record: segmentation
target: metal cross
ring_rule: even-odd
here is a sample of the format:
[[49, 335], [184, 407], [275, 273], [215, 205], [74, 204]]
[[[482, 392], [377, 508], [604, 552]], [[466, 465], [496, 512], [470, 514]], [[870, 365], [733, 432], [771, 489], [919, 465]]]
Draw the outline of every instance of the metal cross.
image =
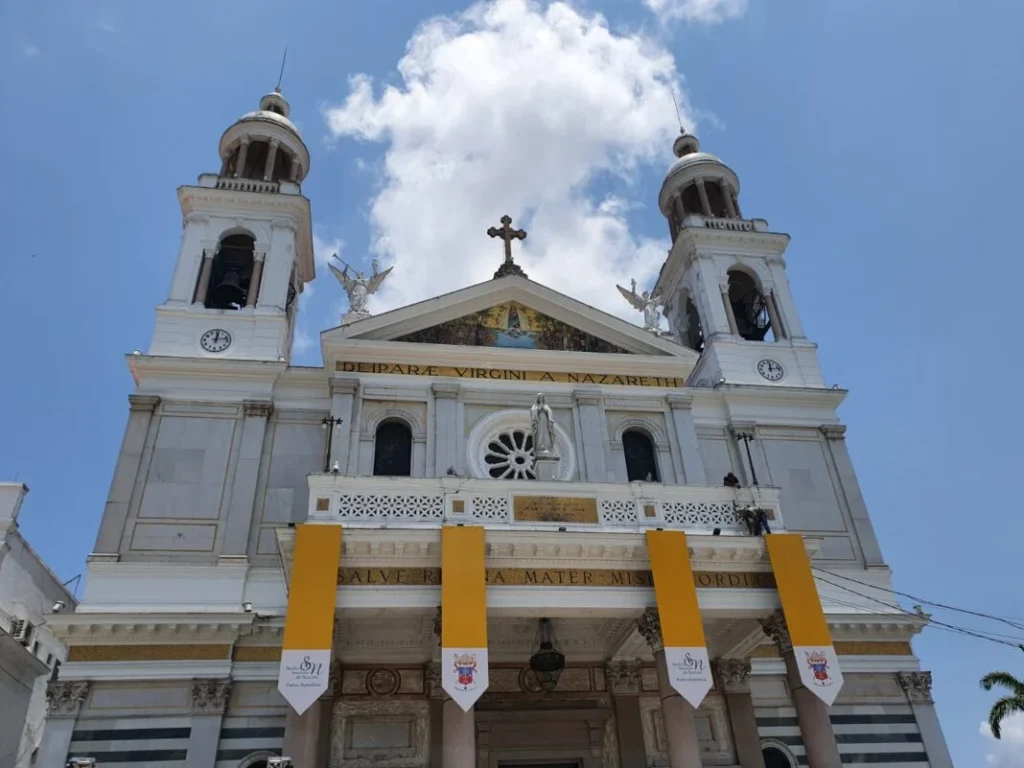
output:
[[513, 239], [525, 240], [527, 232], [521, 229], [516, 230], [511, 227], [511, 218], [507, 215], [503, 215], [500, 220], [502, 225], [500, 229], [495, 227], [491, 227], [487, 230], [487, 234], [491, 237], [500, 237], [504, 242], [504, 259], [506, 264], [512, 264], [512, 253], [511, 246]]

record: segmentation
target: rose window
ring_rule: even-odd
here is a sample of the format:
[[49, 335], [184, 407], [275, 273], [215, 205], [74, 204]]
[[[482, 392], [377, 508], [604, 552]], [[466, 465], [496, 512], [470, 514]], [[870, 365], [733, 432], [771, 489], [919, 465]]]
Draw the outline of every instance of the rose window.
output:
[[490, 476], [499, 479], [535, 479], [533, 441], [532, 434], [521, 429], [510, 429], [501, 432], [488, 442], [484, 458]]

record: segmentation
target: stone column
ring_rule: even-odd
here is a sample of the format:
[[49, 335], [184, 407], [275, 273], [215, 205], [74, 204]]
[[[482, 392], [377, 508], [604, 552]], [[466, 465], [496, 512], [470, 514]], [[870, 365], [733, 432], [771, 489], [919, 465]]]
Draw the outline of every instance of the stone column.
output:
[[855, 473], [845, 440], [846, 427], [842, 425], [823, 425], [820, 429], [826, 439], [826, 444], [840, 481], [841, 490], [846, 502], [866, 566], [884, 566], [884, 561]]
[[734, 209], [738, 218], [742, 219], [742, 213], [738, 199], [738, 195], [735, 191], [730, 189], [730, 196], [732, 200], [733, 206]]
[[276, 155], [280, 144], [279, 140], [274, 139], [269, 142], [267, 159], [265, 164], [263, 180], [271, 182], [276, 159]]
[[476, 768], [475, 728], [474, 708], [465, 713], [455, 700], [449, 699], [443, 702], [442, 755], [442, 768]]
[[203, 258], [199, 277], [194, 296], [193, 304], [198, 305], [204, 305], [207, 297], [212, 269], [212, 263], [215, 253], [214, 248], [203, 248]]
[[730, 723], [737, 754], [737, 761], [742, 768], [765, 768], [750, 687], [751, 664], [749, 659], [736, 659], [729, 658], [715, 660], [714, 667], [716, 685], [723, 694], [726, 701]]
[[268, 419], [272, 412], [272, 403], [268, 401], [243, 401], [243, 421], [241, 431], [239, 453], [232, 483], [221, 560], [246, 560], [260, 465]]
[[288, 181], [293, 183], [297, 183], [300, 170], [300, 166], [297, 159], [292, 155], [292, 161], [288, 177]]
[[666, 664], [660, 628], [660, 620], [656, 608], [647, 608], [644, 613], [637, 621], [638, 630], [648, 643], [653, 651], [657, 671], [662, 714], [666, 735], [670, 768], [702, 768], [699, 743], [697, 735], [693, 708], [671, 685]]
[[243, 176], [249, 146], [251, 139], [248, 137], [243, 137], [240, 142], [239, 154], [237, 158], [235, 172], [234, 176], [237, 178]]
[[155, 409], [160, 401], [160, 397], [149, 395], [129, 394], [130, 413], [96, 541], [92, 555], [117, 555], [131, 503], [132, 494], [140, 468], [141, 459]]
[[433, 661], [427, 664], [425, 668], [426, 689], [429, 697], [429, 740], [430, 744], [429, 753], [429, 768], [443, 768], [443, 716], [444, 703], [446, 695], [441, 686], [441, 672], [439, 662]]
[[684, 475], [685, 484], [707, 485], [706, 474], [695, 428], [695, 423], [692, 411], [692, 395], [687, 392], [672, 392], [665, 397], [670, 409], [679, 447]]
[[331, 417], [343, 419], [341, 424], [334, 427], [331, 437], [331, 451], [332, 463], [337, 462], [342, 474], [348, 474], [348, 468], [350, 441], [354, 420], [354, 401], [358, 390], [359, 382], [356, 378], [334, 374], [330, 382], [331, 400]]
[[709, 218], [713, 217], [706, 189], [703, 178], [696, 178], [696, 184], [701, 204], [703, 215]]
[[327, 768], [329, 759], [331, 713], [340, 675], [340, 667], [338, 663], [332, 662], [327, 690], [300, 716], [289, 706], [287, 710], [282, 756], [290, 757], [295, 768]]
[[644, 740], [641, 714], [639, 706], [639, 695], [641, 688], [641, 661], [608, 661], [605, 670], [606, 687], [611, 693], [616, 722], [621, 768], [647, 768], [647, 761]]
[[82, 680], [62, 681], [49, 682], [46, 690], [47, 714], [38, 755], [35, 764], [35, 768], [64, 768], [66, 763], [76, 721], [83, 703], [88, 695], [90, 682]]
[[785, 663], [787, 680], [797, 713], [797, 718], [809, 765], [815, 768], [841, 768], [842, 764], [827, 705], [805, 686], [800, 677], [796, 658], [783, 615], [778, 612], [765, 619], [760, 620], [765, 633], [777, 644]]
[[719, 185], [721, 190], [724, 201], [729, 217], [735, 219], [739, 218], [735, 204], [734, 199], [733, 191], [731, 186], [723, 180]]
[[266, 252], [256, 252], [254, 255], [254, 263], [247, 294], [246, 307], [252, 307], [256, 305], [258, 298]]
[[191, 768], [214, 768], [217, 761], [217, 753], [223, 716], [230, 695], [231, 683], [229, 679], [193, 680], [190, 692], [192, 715], [190, 724], [191, 728], [187, 751], [186, 764]]
[[927, 671], [897, 672], [897, 678], [907, 696], [917, 723], [930, 768], [954, 768], [938, 719], [931, 693], [932, 673]]
[[766, 289], [763, 298], [769, 317], [771, 328], [776, 341], [778, 341], [786, 338], [786, 334], [781, 322], [774, 299], [774, 292], [770, 289]]
[[729, 285], [727, 279], [719, 284], [721, 294], [726, 316], [731, 334], [735, 336], [739, 336], [738, 326], [729, 295]]
[[460, 423], [459, 412], [460, 405], [459, 401], [460, 385], [453, 382], [435, 382], [430, 386], [434, 398], [433, 451], [434, 460], [433, 477], [444, 477], [451, 466], [461, 474], [463, 467], [459, 449], [460, 442], [459, 427]]
[[581, 480], [592, 482], [612, 482], [606, 461], [606, 446], [608, 442], [608, 433], [607, 422], [601, 410], [603, 397], [599, 390], [573, 390], [573, 396], [579, 415], [583, 452], [580, 470]]

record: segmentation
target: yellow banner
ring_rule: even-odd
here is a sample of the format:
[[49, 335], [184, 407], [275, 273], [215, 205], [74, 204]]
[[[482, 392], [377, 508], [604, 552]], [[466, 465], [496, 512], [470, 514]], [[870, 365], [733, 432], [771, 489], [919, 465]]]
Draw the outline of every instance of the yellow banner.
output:
[[477, 526], [468, 527], [446, 526], [442, 528], [442, 639], [441, 644], [443, 648], [487, 648], [486, 598], [486, 583], [484, 561], [484, 528]]
[[706, 642], [701, 621], [693, 573], [689, 555], [686, 534], [680, 531], [665, 531], [647, 530], [647, 544], [651, 565], [664, 645], [685, 647], [704, 646]]
[[297, 713], [301, 714], [327, 689], [332, 648], [337, 573], [341, 550], [342, 531], [340, 526], [303, 524], [296, 528], [295, 546], [289, 585], [289, 595], [279, 673], [278, 689]]
[[764, 537], [766, 543], [791, 641], [794, 646], [820, 646], [833, 645], [812, 573], [802, 536], [798, 534], [771, 534]]

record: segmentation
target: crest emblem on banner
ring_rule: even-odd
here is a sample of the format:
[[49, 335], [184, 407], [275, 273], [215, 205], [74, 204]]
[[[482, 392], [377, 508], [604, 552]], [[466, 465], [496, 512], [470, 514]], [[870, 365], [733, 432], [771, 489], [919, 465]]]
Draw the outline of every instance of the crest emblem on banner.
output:
[[459, 691], [473, 691], [477, 688], [476, 673], [478, 664], [476, 653], [464, 653], [462, 654], [453, 654], [453, 662], [456, 678], [454, 685]]
[[823, 687], [827, 687], [833, 685], [834, 681], [829, 672], [828, 656], [824, 653], [819, 651], [806, 651], [804, 655], [807, 666], [813, 677], [813, 684]]

